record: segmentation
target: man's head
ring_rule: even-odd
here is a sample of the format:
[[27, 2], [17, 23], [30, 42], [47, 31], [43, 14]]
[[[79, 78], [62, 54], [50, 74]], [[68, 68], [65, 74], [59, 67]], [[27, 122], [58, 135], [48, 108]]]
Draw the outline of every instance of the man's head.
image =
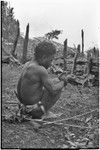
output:
[[54, 55], [56, 52], [56, 46], [55, 48], [54, 44], [51, 44], [53, 43], [46, 41], [42, 41], [44, 42], [40, 42], [36, 47], [34, 51], [34, 55], [36, 60], [39, 64], [45, 66], [43, 67], [48, 68], [51, 64], [52, 61], [54, 57]]

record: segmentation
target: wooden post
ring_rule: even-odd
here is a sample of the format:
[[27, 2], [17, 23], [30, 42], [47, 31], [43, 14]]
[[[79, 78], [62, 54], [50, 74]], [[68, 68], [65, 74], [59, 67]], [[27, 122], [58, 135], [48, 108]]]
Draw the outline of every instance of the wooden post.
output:
[[13, 45], [13, 49], [12, 49], [11, 53], [13, 56], [13, 57], [17, 58], [16, 54], [15, 53], [16, 48], [18, 41], [18, 40], [20, 33], [19, 21], [17, 19], [17, 32], [15, 40]]
[[28, 43], [29, 31], [29, 23], [26, 28], [26, 33], [24, 41], [23, 50], [22, 62], [23, 64], [26, 63], [27, 55], [27, 49]]
[[81, 32], [82, 40], [82, 53], [84, 53], [84, 32], [82, 28]]
[[67, 67], [66, 57], [67, 55], [67, 38], [64, 42], [63, 57], [64, 63], [64, 71], [66, 71]]
[[91, 55], [89, 51], [88, 50], [87, 57], [88, 62], [87, 67], [87, 75], [91, 74], [90, 73], [91, 65]]
[[76, 62], [78, 55], [78, 49], [75, 54], [73, 64], [71, 72], [71, 74], [75, 74], [76, 66]]
[[77, 48], [77, 52], [80, 53], [80, 44], [78, 44]]
[[73, 66], [71, 72], [73, 75], [75, 73], [76, 67], [76, 63], [78, 56], [78, 55], [80, 52], [80, 44], [78, 44], [77, 49], [77, 50], [74, 57]]

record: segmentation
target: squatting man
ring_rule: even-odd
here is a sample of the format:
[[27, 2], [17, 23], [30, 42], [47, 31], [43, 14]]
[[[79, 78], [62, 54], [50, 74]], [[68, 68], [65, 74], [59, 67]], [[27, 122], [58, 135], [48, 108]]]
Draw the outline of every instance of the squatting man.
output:
[[34, 59], [32, 59], [32, 61], [26, 63], [24, 67], [18, 82], [17, 89], [17, 95], [19, 100], [25, 107], [25, 113], [29, 115], [34, 119], [38, 119], [42, 118], [43, 115], [47, 113], [52, 106], [56, 103], [59, 98], [60, 98], [62, 89], [67, 85], [68, 79], [69, 78], [61, 78], [63, 79], [56, 78], [52, 79], [49, 75], [47, 69], [51, 66], [52, 60], [53, 60], [56, 53], [56, 48], [53, 43], [46, 41], [42, 41], [44, 42], [40, 42], [36, 47], [34, 51]]

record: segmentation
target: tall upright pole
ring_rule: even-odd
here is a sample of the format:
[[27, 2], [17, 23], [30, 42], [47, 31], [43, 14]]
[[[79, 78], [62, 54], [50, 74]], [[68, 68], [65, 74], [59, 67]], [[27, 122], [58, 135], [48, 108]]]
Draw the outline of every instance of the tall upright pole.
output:
[[80, 45], [81, 44], [78, 44], [77, 48], [77, 52], [80, 53], [80, 48], [81, 50]]
[[20, 33], [19, 21], [17, 19], [17, 30], [16, 28], [17, 32], [16, 30], [17, 33], [14, 41], [13, 48], [11, 51], [11, 54], [16, 58], [17, 58], [17, 54], [16, 56], [15, 51], [17, 46], [18, 40]]
[[27, 55], [27, 49], [28, 45], [29, 33], [29, 22], [26, 28], [26, 33], [23, 46], [23, 50], [22, 61], [23, 64], [26, 63]]
[[84, 53], [84, 32], [82, 28], [81, 32], [82, 42], [82, 53]]
[[64, 71], [66, 71], [67, 67], [66, 57], [67, 55], [67, 38], [64, 42], [63, 57], [64, 63]]

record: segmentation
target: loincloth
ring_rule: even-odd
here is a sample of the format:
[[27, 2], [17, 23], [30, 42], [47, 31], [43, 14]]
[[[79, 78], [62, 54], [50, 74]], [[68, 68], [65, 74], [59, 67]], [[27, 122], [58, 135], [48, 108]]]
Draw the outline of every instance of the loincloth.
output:
[[26, 105], [26, 106], [22, 104], [21, 105], [20, 109], [20, 113], [26, 115], [32, 113], [30, 112], [38, 113], [40, 111], [44, 112], [42, 113], [45, 114], [45, 110], [44, 107], [40, 101], [36, 104], [34, 105]]

